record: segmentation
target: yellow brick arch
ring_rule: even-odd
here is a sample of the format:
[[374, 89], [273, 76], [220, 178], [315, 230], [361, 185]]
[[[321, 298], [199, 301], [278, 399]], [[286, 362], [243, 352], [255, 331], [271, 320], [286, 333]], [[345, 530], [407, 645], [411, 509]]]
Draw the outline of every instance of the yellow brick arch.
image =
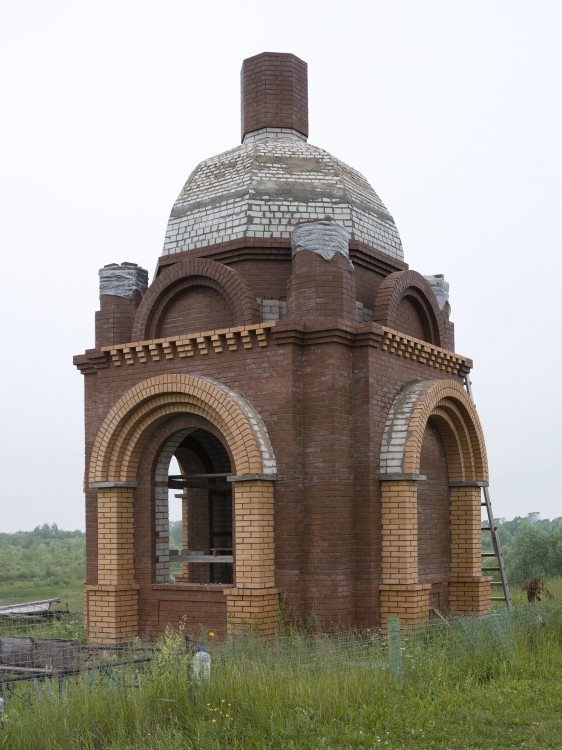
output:
[[464, 388], [458, 382], [451, 380], [417, 381], [406, 386], [397, 395], [389, 413], [384, 430], [381, 448], [380, 475], [391, 474], [419, 475], [422, 444], [428, 422], [432, 420], [439, 432], [445, 447], [449, 470], [449, 480], [455, 482], [484, 482], [488, 480], [488, 472], [486, 452], [482, 429], [476, 410]]
[[276, 471], [275, 460], [265, 425], [256, 411], [240, 394], [223, 384], [207, 378], [181, 374], [170, 374], [147, 379], [128, 390], [111, 409], [102, 423], [95, 440], [89, 468], [89, 484], [108, 482], [135, 482], [139, 459], [147, 440], [160, 423], [179, 413], [189, 413], [202, 416], [214, 425], [224, 437], [233, 459], [233, 473], [237, 475], [261, 475], [274, 478]]

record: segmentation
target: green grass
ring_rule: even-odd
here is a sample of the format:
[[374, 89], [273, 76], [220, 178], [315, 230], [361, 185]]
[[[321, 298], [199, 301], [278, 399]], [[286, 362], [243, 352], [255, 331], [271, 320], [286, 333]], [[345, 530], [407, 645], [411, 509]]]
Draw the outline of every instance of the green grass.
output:
[[[562, 577], [550, 579], [545, 582], [553, 597], [552, 601], [560, 603], [562, 602]], [[522, 605], [527, 603], [527, 597], [521, 586], [511, 585], [510, 583], [510, 592], [514, 606]], [[547, 602], [549, 598], [542, 596], [543, 602]]]
[[82, 613], [83, 609], [84, 595], [83, 583], [79, 581], [73, 581], [66, 584], [37, 584], [37, 582], [12, 580], [0, 583], [0, 605], [4, 605], [55, 598], [61, 598], [61, 605], [54, 605], [55, 608], [65, 608], [67, 604], [70, 611]]
[[433, 621], [402, 641], [404, 680], [401, 685], [389, 670], [379, 667], [386, 658], [385, 646], [372, 634], [340, 634], [333, 638], [312, 638], [291, 632], [271, 646], [251, 636], [212, 645], [213, 671], [209, 686], [193, 685], [189, 675], [189, 658], [181, 639], [170, 632], [162, 641], [158, 657], [149, 668], [123, 671], [117, 684], [101, 673], [91, 685], [85, 678], [67, 680], [62, 697], [54, 684], [45, 687], [37, 698], [30, 687], [6, 695], [6, 719], [0, 732], [0, 747], [28, 750], [164, 750], [215, 749], [328, 750], [336, 748], [406, 750], [437, 748], [441, 750], [503, 750], [507, 748], [562, 748], [562, 613], [559, 603], [520, 607], [513, 619], [512, 629], [486, 621], [463, 620], [450, 627]]

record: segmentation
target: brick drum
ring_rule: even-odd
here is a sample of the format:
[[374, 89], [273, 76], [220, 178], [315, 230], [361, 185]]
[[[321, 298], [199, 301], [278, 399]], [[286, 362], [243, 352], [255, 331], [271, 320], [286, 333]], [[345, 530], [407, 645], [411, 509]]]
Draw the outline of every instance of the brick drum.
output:
[[[445, 279], [425, 276], [407, 268], [395, 223], [379, 197], [361, 174], [308, 141], [307, 67], [291, 54], [265, 53], [245, 60], [242, 70], [242, 145], [199, 164], [190, 176], [172, 210], [155, 277], [149, 286], [146, 272], [133, 263], [109, 264], [100, 270], [100, 309], [96, 314], [96, 347], [74, 358], [85, 384], [87, 569], [86, 610], [90, 640], [117, 643], [181, 624], [192, 635], [212, 629], [219, 637], [248, 626], [268, 637], [276, 635], [279, 604], [299, 623], [313, 617], [319, 627], [384, 627], [388, 614], [399, 614], [406, 625], [426, 619], [430, 608], [481, 613], [490, 607], [490, 580], [482, 576], [480, 553], [480, 489], [487, 481], [486, 451], [478, 416], [462, 385], [473, 363], [456, 352]], [[170, 549], [169, 492], [182, 511], [182, 549]], [[181, 473], [170, 477], [170, 460], [175, 456]]]

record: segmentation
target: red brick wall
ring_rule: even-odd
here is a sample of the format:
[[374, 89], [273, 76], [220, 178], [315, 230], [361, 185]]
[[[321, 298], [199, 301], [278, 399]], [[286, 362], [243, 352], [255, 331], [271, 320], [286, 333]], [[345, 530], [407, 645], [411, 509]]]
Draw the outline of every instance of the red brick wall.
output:
[[445, 610], [448, 606], [448, 578], [450, 574], [450, 501], [445, 453], [441, 438], [436, 428], [429, 424], [424, 435], [421, 457], [421, 472], [428, 479], [418, 483], [418, 554], [420, 583], [432, 583], [430, 594], [430, 605]]
[[419, 339], [431, 341], [431, 336], [424, 314], [420, 309], [417, 302], [413, 298], [405, 297], [399, 303], [396, 315], [394, 327], [399, 331], [406, 333]]
[[197, 286], [184, 291], [173, 298], [160, 319], [155, 336], [160, 338], [192, 332], [225, 328], [234, 325], [234, 319], [233, 312], [228, 302], [217, 290], [203, 286]]

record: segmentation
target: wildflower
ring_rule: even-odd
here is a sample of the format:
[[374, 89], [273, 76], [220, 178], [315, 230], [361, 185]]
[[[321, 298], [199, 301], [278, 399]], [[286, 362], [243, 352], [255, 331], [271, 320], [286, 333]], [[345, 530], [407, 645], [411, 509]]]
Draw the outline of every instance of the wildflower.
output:
[[211, 631], [208, 633], [209, 637], [214, 637], [215, 635], [216, 634], [212, 631]]

